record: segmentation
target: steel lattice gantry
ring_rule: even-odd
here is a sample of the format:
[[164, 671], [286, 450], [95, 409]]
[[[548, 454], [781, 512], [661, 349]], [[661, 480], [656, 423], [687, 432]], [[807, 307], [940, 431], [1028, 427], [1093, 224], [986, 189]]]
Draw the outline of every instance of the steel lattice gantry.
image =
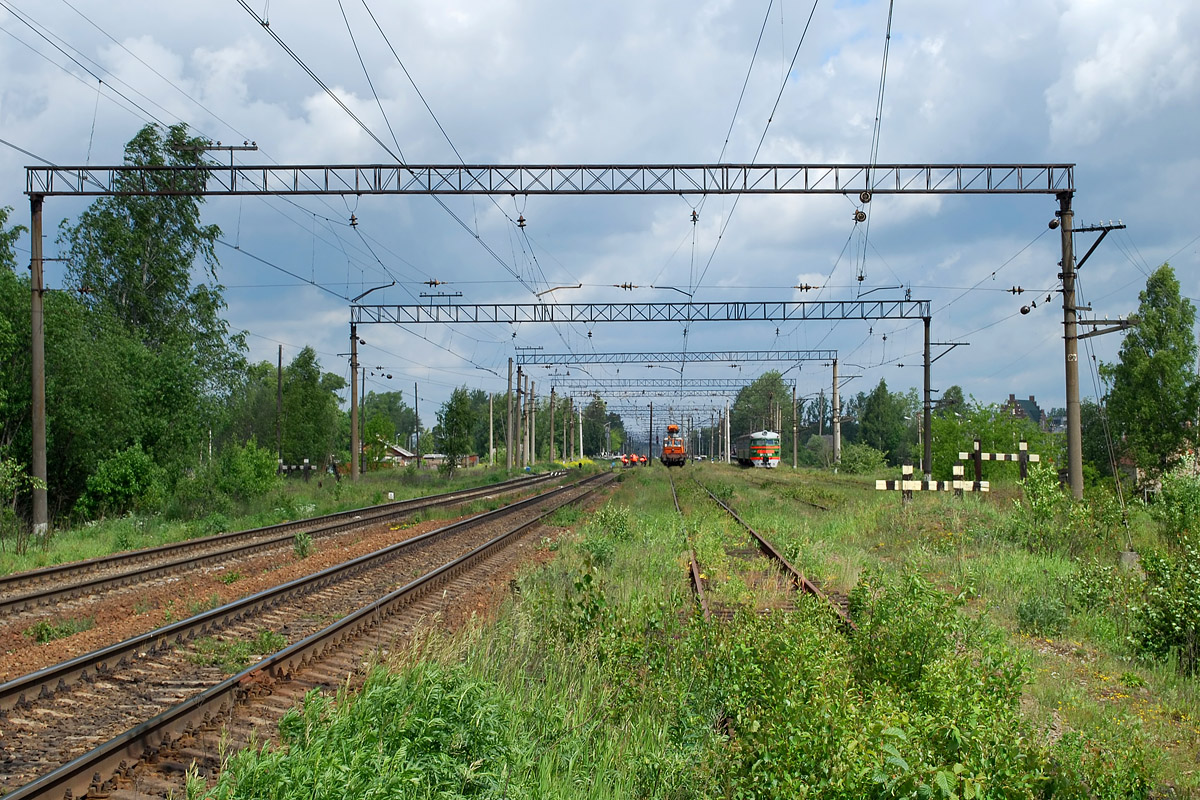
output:
[[[31, 206], [32, 449], [31, 474], [44, 485], [47, 475], [46, 459], [42, 223], [44, 199], [53, 196], [96, 196], [383, 195], [508, 195], [855, 194], [864, 203], [874, 194], [1052, 195], [1058, 198], [1062, 225], [1064, 271], [1072, 277], [1074, 261], [1071, 249], [1071, 199], [1075, 192], [1073, 164], [872, 164], [508, 165], [414, 165], [410, 164], [258, 166], [206, 165], [201, 167], [107, 166], [27, 166], [27, 192]], [[1077, 393], [1073, 397], [1068, 377], [1068, 460], [1074, 496], [1082, 496]], [[35, 536], [48, 532], [47, 492], [45, 488], [34, 488], [32, 516]], [[860, 319], [929, 318], [927, 300], [911, 313], [867, 315], [864, 304], [855, 304]], [[1065, 309], [1068, 371], [1077, 359], [1074, 308]], [[754, 304], [710, 304], [725, 306], [714, 319], [761, 319], [735, 313]], [[548, 308], [530, 313], [529, 321], [590, 321], [586, 317], [564, 320]], [[850, 318], [821, 314], [770, 317], [777, 320]], [[655, 316], [651, 319], [690, 321], [698, 320], [687, 312], [679, 317]], [[678, 309], [680, 304], [642, 305], [638, 308]], [[364, 307], [353, 307], [352, 314], [366, 322]], [[352, 423], [352, 451], [358, 447], [356, 425]], [[398, 321], [377, 312], [373, 321]], [[777, 304], [801, 309], [815, 304]]]
[[195, 195], [471, 195], [518, 194], [526, 195], [781, 194], [1056, 194], [1074, 191], [1074, 164], [794, 164], [772, 165], [722, 164], [665, 165], [419, 165], [377, 164], [363, 165], [225, 166], [213, 164], [201, 167], [97, 166], [27, 166], [27, 194], [34, 196]]
[[[544, 380], [553, 388], [563, 393], [582, 395], [598, 394], [602, 396], [610, 396], [615, 393], [641, 392], [647, 394], [690, 394], [695, 393], [718, 394], [734, 394], [754, 382], [750, 379], [728, 378], [685, 378], [681, 379], [635, 378], [592, 379], [586, 378], [561, 378], [549, 377]], [[796, 382], [783, 380], [783, 386], [795, 388]]]
[[774, 322], [814, 320], [844, 320], [923, 319], [930, 316], [930, 300], [858, 300], [854, 301], [776, 301], [673, 303], [573, 303], [386, 305], [351, 305], [351, 324], [379, 323], [388, 324], [451, 324], [560, 322], [564, 323], [639, 322], [763, 321]]
[[745, 363], [779, 361], [786, 362], [813, 361], [830, 362], [837, 358], [837, 350], [777, 350], [680, 352], [545, 354], [538, 352], [518, 351], [515, 357], [515, 364], [523, 366], [538, 366], [645, 363], [711, 363], [716, 362]]

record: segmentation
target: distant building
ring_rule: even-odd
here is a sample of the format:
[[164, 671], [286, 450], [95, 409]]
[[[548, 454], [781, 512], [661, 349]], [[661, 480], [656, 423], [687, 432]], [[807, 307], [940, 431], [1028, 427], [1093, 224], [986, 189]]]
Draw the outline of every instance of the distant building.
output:
[[1017, 418], [1029, 419], [1040, 429], [1044, 429], [1048, 419], [1046, 415], [1038, 406], [1034, 396], [1029, 396], [1028, 400], [1017, 399], [1014, 394], [1010, 394], [1008, 399], [1001, 407], [1002, 412]]

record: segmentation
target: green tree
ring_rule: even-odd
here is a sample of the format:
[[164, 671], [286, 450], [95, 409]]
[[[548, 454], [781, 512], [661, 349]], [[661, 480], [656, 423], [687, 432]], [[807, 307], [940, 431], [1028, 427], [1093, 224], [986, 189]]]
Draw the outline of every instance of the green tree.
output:
[[786, 453], [790, 455], [792, 448], [791, 414], [792, 388], [784, 382], [781, 373], [771, 369], [739, 391], [730, 410], [731, 435], [735, 440], [738, 436], [761, 430], [771, 430], [781, 434], [781, 454]]
[[903, 395], [890, 393], [885, 380], [881, 379], [878, 386], [863, 400], [859, 424], [860, 434], [860, 442], [886, 454], [889, 463], [894, 465], [908, 455], [905, 445], [906, 425], [906, 403]]
[[1124, 337], [1117, 364], [1102, 364], [1101, 373], [1111, 387], [1106, 407], [1114, 427], [1114, 439], [1120, 439], [1124, 450], [1143, 469], [1156, 476], [1165, 473], [1188, 449], [1196, 446], [1200, 433], [1196, 423], [1197, 409], [1200, 404], [1200, 381], [1195, 374], [1197, 347], [1194, 334], [1195, 308], [1189, 300], [1181, 295], [1179, 282], [1169, 264], [1163, 264], [1148, 278], [1145, 290], [1140, 293], [1136, 326]]
[[[955, 414], [935, 416], [932, 421], [933, 433], [933, 475], [936, 480], [951, 480], [953, 466], [959, 462], [959, 452], [972, 452], [974, 439], [979, 437], [982, 451], [1016, 453], [1021, 439], [1027, 440], [1029, 452], [1038, 454], [1044, 464], [1052, 464], [1060, 460], [1064, 445], [1063, 436], [1042, 431], [1031, 420], [1003, 413], [997, 404], [978, 404], [973, 399]], [[1016, 476], [1018, 467], [1013, 463], [984, 464], [984, 480], [994, 480], [1001, 475]], [[968, 479], [972, 476], [968, 465]]]
[[396, 433], [394, 425], [389, 417], [380, 411], [374, 411], [368, 418], [363, 428], [363, 444], [366, 463], [377, 468], [387, 454], [387, 445], [394, 441]]
[[955, 384], [942, 392], [940, 398], [934, 402], [933, 414], [940, 416], [945, 416], [960, 413], [965, 409], [966, 403], [961, 386]]
[[437, 414], [437, 423], [433, 432], [434, 445], [444, 457], [440, 470], [446, 477], [451, 477], [470, 450], [472, 434], [475, 424], [475, 415], [469, 391], [464, 386], [454, 390], [448, 400], [442, 405]]
[[311, 347], [304, 347], [285, 369], [283, 380], [283, 461], [288, 464], [300, 464], [305, 457], [314, 465], [323, 464], [329, 454], [337, 450], [340, 411], [337, 392], [346, 387], [346, 382], [341, 376], [322, 372], [315, 352]]

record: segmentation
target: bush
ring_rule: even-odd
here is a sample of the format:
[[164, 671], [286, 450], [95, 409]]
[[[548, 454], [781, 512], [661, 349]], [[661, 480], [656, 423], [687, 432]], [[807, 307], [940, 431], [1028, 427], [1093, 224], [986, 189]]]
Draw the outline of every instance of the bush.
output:
[[1152, 553], [1144, 554], [1142, 565], [1146, 574], [1145, 602], [1131, 609], [1135, 625], [1131, 641], [1137, 650], [1158, 657], [1176, 657], [1181, 672], [1195, 674], [1200, 663], [1200, 549], [1191, 538], [1185, 537], [1176, 552], [1161, 554]]
[[1172, 537], [1177, 538], [1196, 531], [1197, 522], [1200, 521], [1200, 479], [1193, 474], [1194, 466], [1190, 459], [1182, 465], [1162, 478], [1162, 489], [1156, 501], [1150, 508], [1153, 517], [1160, 522]]
[[1123, 729], [1118, 725], [1105, 725], [1093, 731], [1069, 731], [1053, 746], [1054, 763], [1051, 796], [1065, 800], [1139, 800], [1150, 796], [1156, 761], [1136, 729]]
[[1050, 636], [1059, 634], [1069, 621], [1066, 607], [1061, 599], [1039, 592], [1034, 592], [1023, 598], [1017, 605], [1018, 629], [1027, 634], [1042, 636]]
[[848, 474], [868, 474], [882, 469], [887, 466], [885, 453], [865, 444], [850, 443], [843, 446], [841, 454], [840, 470]]
[[93, 474], [88, 477], [85, 491], [76, 502], [75, 512], [87, 519], [102, 515], [120, 515], [139, 507], [156, 508], [163, 500], [163, 471], [143, 449], [140, 444], [136, 444], [101, 461]]
[[263, 496], [280, 483], [277, 460], [273, 451], [258, 447], [253, 438], [246, 445], [228, 444], [222, 452], [219, 461], [218, 486], [226, 494], [236, 499], [244, 501], [253, 499]]
[[889, 580], [880, 573], [869, 570], [862, 575], [850, 595], [850, 612], [858, 627], [851, 644], [857, 677], [863, 683], [884, 682], [902, 689], [914, 685], [922, 679], [925, 666], [941, 656], [950, 646], [954, 612], [950, 599], [918, 575], [911, 573], [898, 580]]

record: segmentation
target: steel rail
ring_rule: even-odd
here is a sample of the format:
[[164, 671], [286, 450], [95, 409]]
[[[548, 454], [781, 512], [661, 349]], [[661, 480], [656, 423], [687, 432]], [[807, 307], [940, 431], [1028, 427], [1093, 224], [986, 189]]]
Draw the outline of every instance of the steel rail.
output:
[[712, 613], [707, 598], [694, 548], [692, 548], [686, 529], [673, 478], [668, 470], [668, 474], [674, 507], [680, 518], [685, 541], [688, 545], [689, 569], [693, 592], [702, 611], [704, 619], [708, 623], [712, 618]]
[[[288, 533], [301, 529], [319, 536], [331, 535], [355, 526], [383, 521], [427, 508], [453, 504], [482, 496], [533, 486], [564, 474], [557, 472], [507, 481], [497, 484], [351, 510], [242, 531], [228, 532], [186, 541], [126, 552], [0, 577], [0, 592], [30, 585], [39, 585], [108, 570], [129, 567], [126, 571], [56, 587], [0, 598], [0, 613], [9, 613], [117, 586], [126, 585], [172, 571], [185, 564], [199, 565], [277, 546], [289, 538]], [[169, 562], [157, 561], [170, 556], [181, 556]], [[149, 561], [159, 562], [147, 567], [135, 567]], [[198, 557], [192, 554], [209, 551]]]
[[[600, 487], [601, 483], [496, 537], [465, 554], [346, 616], [323, 629], [118, 736], [106, 743], [4, 796], [6, 800], [58, 800], [67, 796], [84, 796], [94, 787], [98, 777], [101, 783], [128, 762], [136, 761], [193, 728], [228, 712], [261, 681], [286, 679], [334, 647], [377, 626], [383, 618], [468, 569], [512, 541], [515, 535], [537, 524], [562, 506], [585, 499]], [[613, 473], [601, 473], [529, 500], [520, 502], [524, 505], [613, 477]], [[477, 517], [441, 529], [448, 530], [481, 519]], [[512, 510], [515, 505], [482, 516], [488, 516]]]
[[711, 499], [724, 509], [729, 515], [751, 534], [761, 552], [769, 559], [777, 563], [792, 581], [795, 588], [806, 592], [825, 602], [838, 616], [841, 622], [852, 631], [858, 629], [845, 611], [835, 603], [818, 587], [788, 561], [774, 546], [747, 523], [729, 506], [692, 477], [693, 482], [707, 493]]
[[250, 614], [275, 606], [291, 596], [310, 592], [357, 573], [427, 540], [488, 520], [497, 519], [577, 487], [594, 476], [583, 481], [557, 488], [547, 493], [518, 501], [507, 506], [439, 528], [317, 572], [262, 591], [217, 608], [12, 680], [0, 685], [0, 712], [28, 702], [117, 669], [140, 657], [208, 633], [238, 621]]

